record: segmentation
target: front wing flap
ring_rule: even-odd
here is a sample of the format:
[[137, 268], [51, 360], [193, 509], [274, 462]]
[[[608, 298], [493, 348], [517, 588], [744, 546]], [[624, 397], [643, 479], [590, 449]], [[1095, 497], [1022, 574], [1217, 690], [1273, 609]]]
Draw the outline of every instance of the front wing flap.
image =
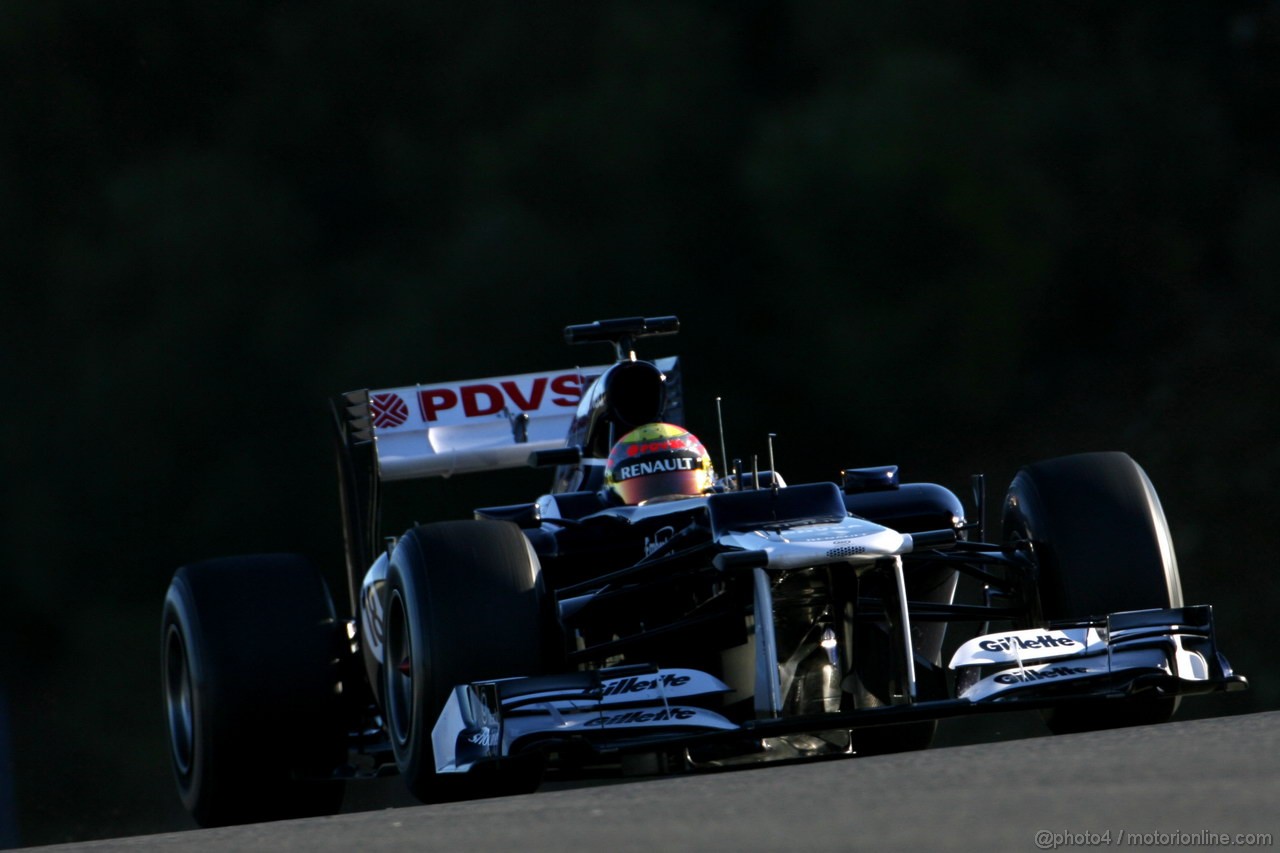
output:
[[1200, 606], [1115, 613], [1104, 618], [1043, 629], [1022, 629], [977, 637], [963, 644], [954, 654], [949, 667], [956, 672], [956, 697], [976, 703], [1002, 702], [1030, 696], [1085, 694], [1155, 686], [1169, 693], [1185, 694], [1243, 687], [1246, 680], [1234, 674], [1226, 658], [1217, 650], [1211, 606]]
[[542, 677], [521, 678], [457, 686], [451, 694], [432, 732], [438, 773], [465, 772], [478, 763], [518, 754], [532, 745], [571, 742], [597, 745], [638, 732], [689, 733], [737, 730], [738, 726], [711, 710], [691, 704], [689, 700], [730, 692], [730, 688], [717, 678], [695, 669], [662, 669], [644, 664]]
[[811, 715], [751, 720], [737, 723], [698, 703], [733, 690], [714, 676], [696, 669], [665, 669], [644, 665], [466, 684], [455, 687], [432, 731], [438, 773], [455, 773], [534, 750], [584, 748], [600, 755], [677, 747], [738, 739], [758, 740], [806, 732], [855, 729], [1003, 710], [1021, 710], [1125, 696], [1151, 689], [1173, 696], [1245, 688], [1247, 683], [1216, 649], [1211, 606], [1199, 606], [1113, 614], [1101, 619], [1042, 629], [1014, 630], [977, 637], [957, 648], [950, 665], [956, 673], [956, 698]]

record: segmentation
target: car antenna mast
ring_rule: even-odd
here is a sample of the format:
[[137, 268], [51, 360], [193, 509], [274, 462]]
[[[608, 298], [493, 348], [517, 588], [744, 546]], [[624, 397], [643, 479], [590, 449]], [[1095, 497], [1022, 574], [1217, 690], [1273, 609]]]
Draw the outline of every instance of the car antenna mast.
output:
[[718, 395], [715, 399], [722, 463], [723, 476], [727, 476], [731, 473], [729, 468], [726, 441], [725, 443], [724, 423], [722, 409], [722, 399]]
[[776, 437], [776, 433], [768, 433], [768, 444], [769, 464], [771, 488], [774, 496], [777, 496], [779, 489], [778, 478], [774, 456], [774, 451], [773, 442]]

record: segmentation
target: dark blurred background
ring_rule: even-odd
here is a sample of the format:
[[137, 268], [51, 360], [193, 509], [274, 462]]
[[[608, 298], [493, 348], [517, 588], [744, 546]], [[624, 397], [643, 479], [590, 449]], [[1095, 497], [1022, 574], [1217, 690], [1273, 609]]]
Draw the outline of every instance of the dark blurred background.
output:
[[[1188, 602], [1216, 604], [1223, 647], [1255, 684], [1250, 694], [1184, 702], [1184, 716], [1280, 707], [1270, 626], [1280, 605], [1273, 557], [1280, 459], [1274, 392], [1280, 379], [1280, 132], [1280, 3], [1272, 2], [804, 2], [800, 0], [490, 3], [9, 0], [0, 5], [0, 375], [5, 395], [0, 540], [0, 736], [0, 843], [43, 843], [186, 827], [167, 769], [158, 681], [159, 606], [175, 566], [212, 555], [294, 549], [318, 559], [341, 591], [341, 543], [325, 398], [342, 391], [606, 362], [608, 351], [565, 348], [562, 326], [612, 316], [678, 313], [684, 333], [641, 348], [645, 355], [684, 355], [691, 426], [713, 438], [714, 396], [723, 396], [731, 447], [746, 456], [776, 431], [778, 466], [792, 482], [833, 477], [843, 465], [901, 464], [905, 478], [937, 481], [967, 496], [968, 474], [986, 472], [996, 502], [1019, 464], [1067, 452], [1128, 450], [1152, 475], [1172, 524]], [[415, 496], [424, 521], [536, 493], [547, 477], [520, 473], [439, 481]]]

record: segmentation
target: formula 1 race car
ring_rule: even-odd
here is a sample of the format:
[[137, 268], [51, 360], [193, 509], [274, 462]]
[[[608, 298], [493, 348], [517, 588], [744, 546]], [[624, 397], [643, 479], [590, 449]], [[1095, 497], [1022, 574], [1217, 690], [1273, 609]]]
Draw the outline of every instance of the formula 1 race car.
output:
[[[179, 568], [167, 593], [162, 623], [163, 683], [173, 767], [184, 804], [203, 825], [333, 813], [340, 808], [346, 781], [398, 772], [416, 796], [427, 802], [533, 791], [547, 771], [663, 772], [825, 756], [874, 754], [927, 747], [940, 718], [996, 710], [1040, 709], [1055, 733], [1167, 721], [1182, 696], [1247, 686], [1216, 648], [1211, 607], [1184, 605], [1173, 545], [1157, 494], [1142, 469], [1123, 452], [1089, 453], [1029, 464], [1017, 473], [1004, 499], [1001, 536], [987, 542], [980, 487], [970, 513], [953, 492], [937, 484], [901, 481], [897, 466], [848, 468], [834, 481], [788, 485], [771, 461], [722, 459], [718, 476], [705, 447], [684, 428], [679, 359], [640, 360], [636, 341], [678, 331], [676, 317], [606, 320], [565, 329], [568, 343], [608, 343], [617, 359], [600, 367], [349, 393], [333, 404], [351, 617], [338, 616], [321, 572], [299, 555], [263, 555], [207, 561]], [[554, 469], [552, 489], [534, 501], [478, 508], [471, 519], [421, 524], [388, 539], [380, 527], [386, 482], [526, 465]], [[956, 602], [961, 576], [983, 589], [981, 603]], [[948, 641], [947, 626], [978, 628]]]

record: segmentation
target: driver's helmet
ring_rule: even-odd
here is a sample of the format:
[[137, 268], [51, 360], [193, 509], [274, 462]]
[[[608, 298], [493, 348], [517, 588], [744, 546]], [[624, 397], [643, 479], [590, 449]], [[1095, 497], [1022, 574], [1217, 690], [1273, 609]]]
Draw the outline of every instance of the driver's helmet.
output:
[[614, 445], [608, 457], [604, 475], [605, 489], [628, 505], [637, 505], [658, 499], [701, 495], [709, 491], [715, 479], [710, 456], [698, 438], [680, 426], [664, 423], [651, 423], [633, 429]]

